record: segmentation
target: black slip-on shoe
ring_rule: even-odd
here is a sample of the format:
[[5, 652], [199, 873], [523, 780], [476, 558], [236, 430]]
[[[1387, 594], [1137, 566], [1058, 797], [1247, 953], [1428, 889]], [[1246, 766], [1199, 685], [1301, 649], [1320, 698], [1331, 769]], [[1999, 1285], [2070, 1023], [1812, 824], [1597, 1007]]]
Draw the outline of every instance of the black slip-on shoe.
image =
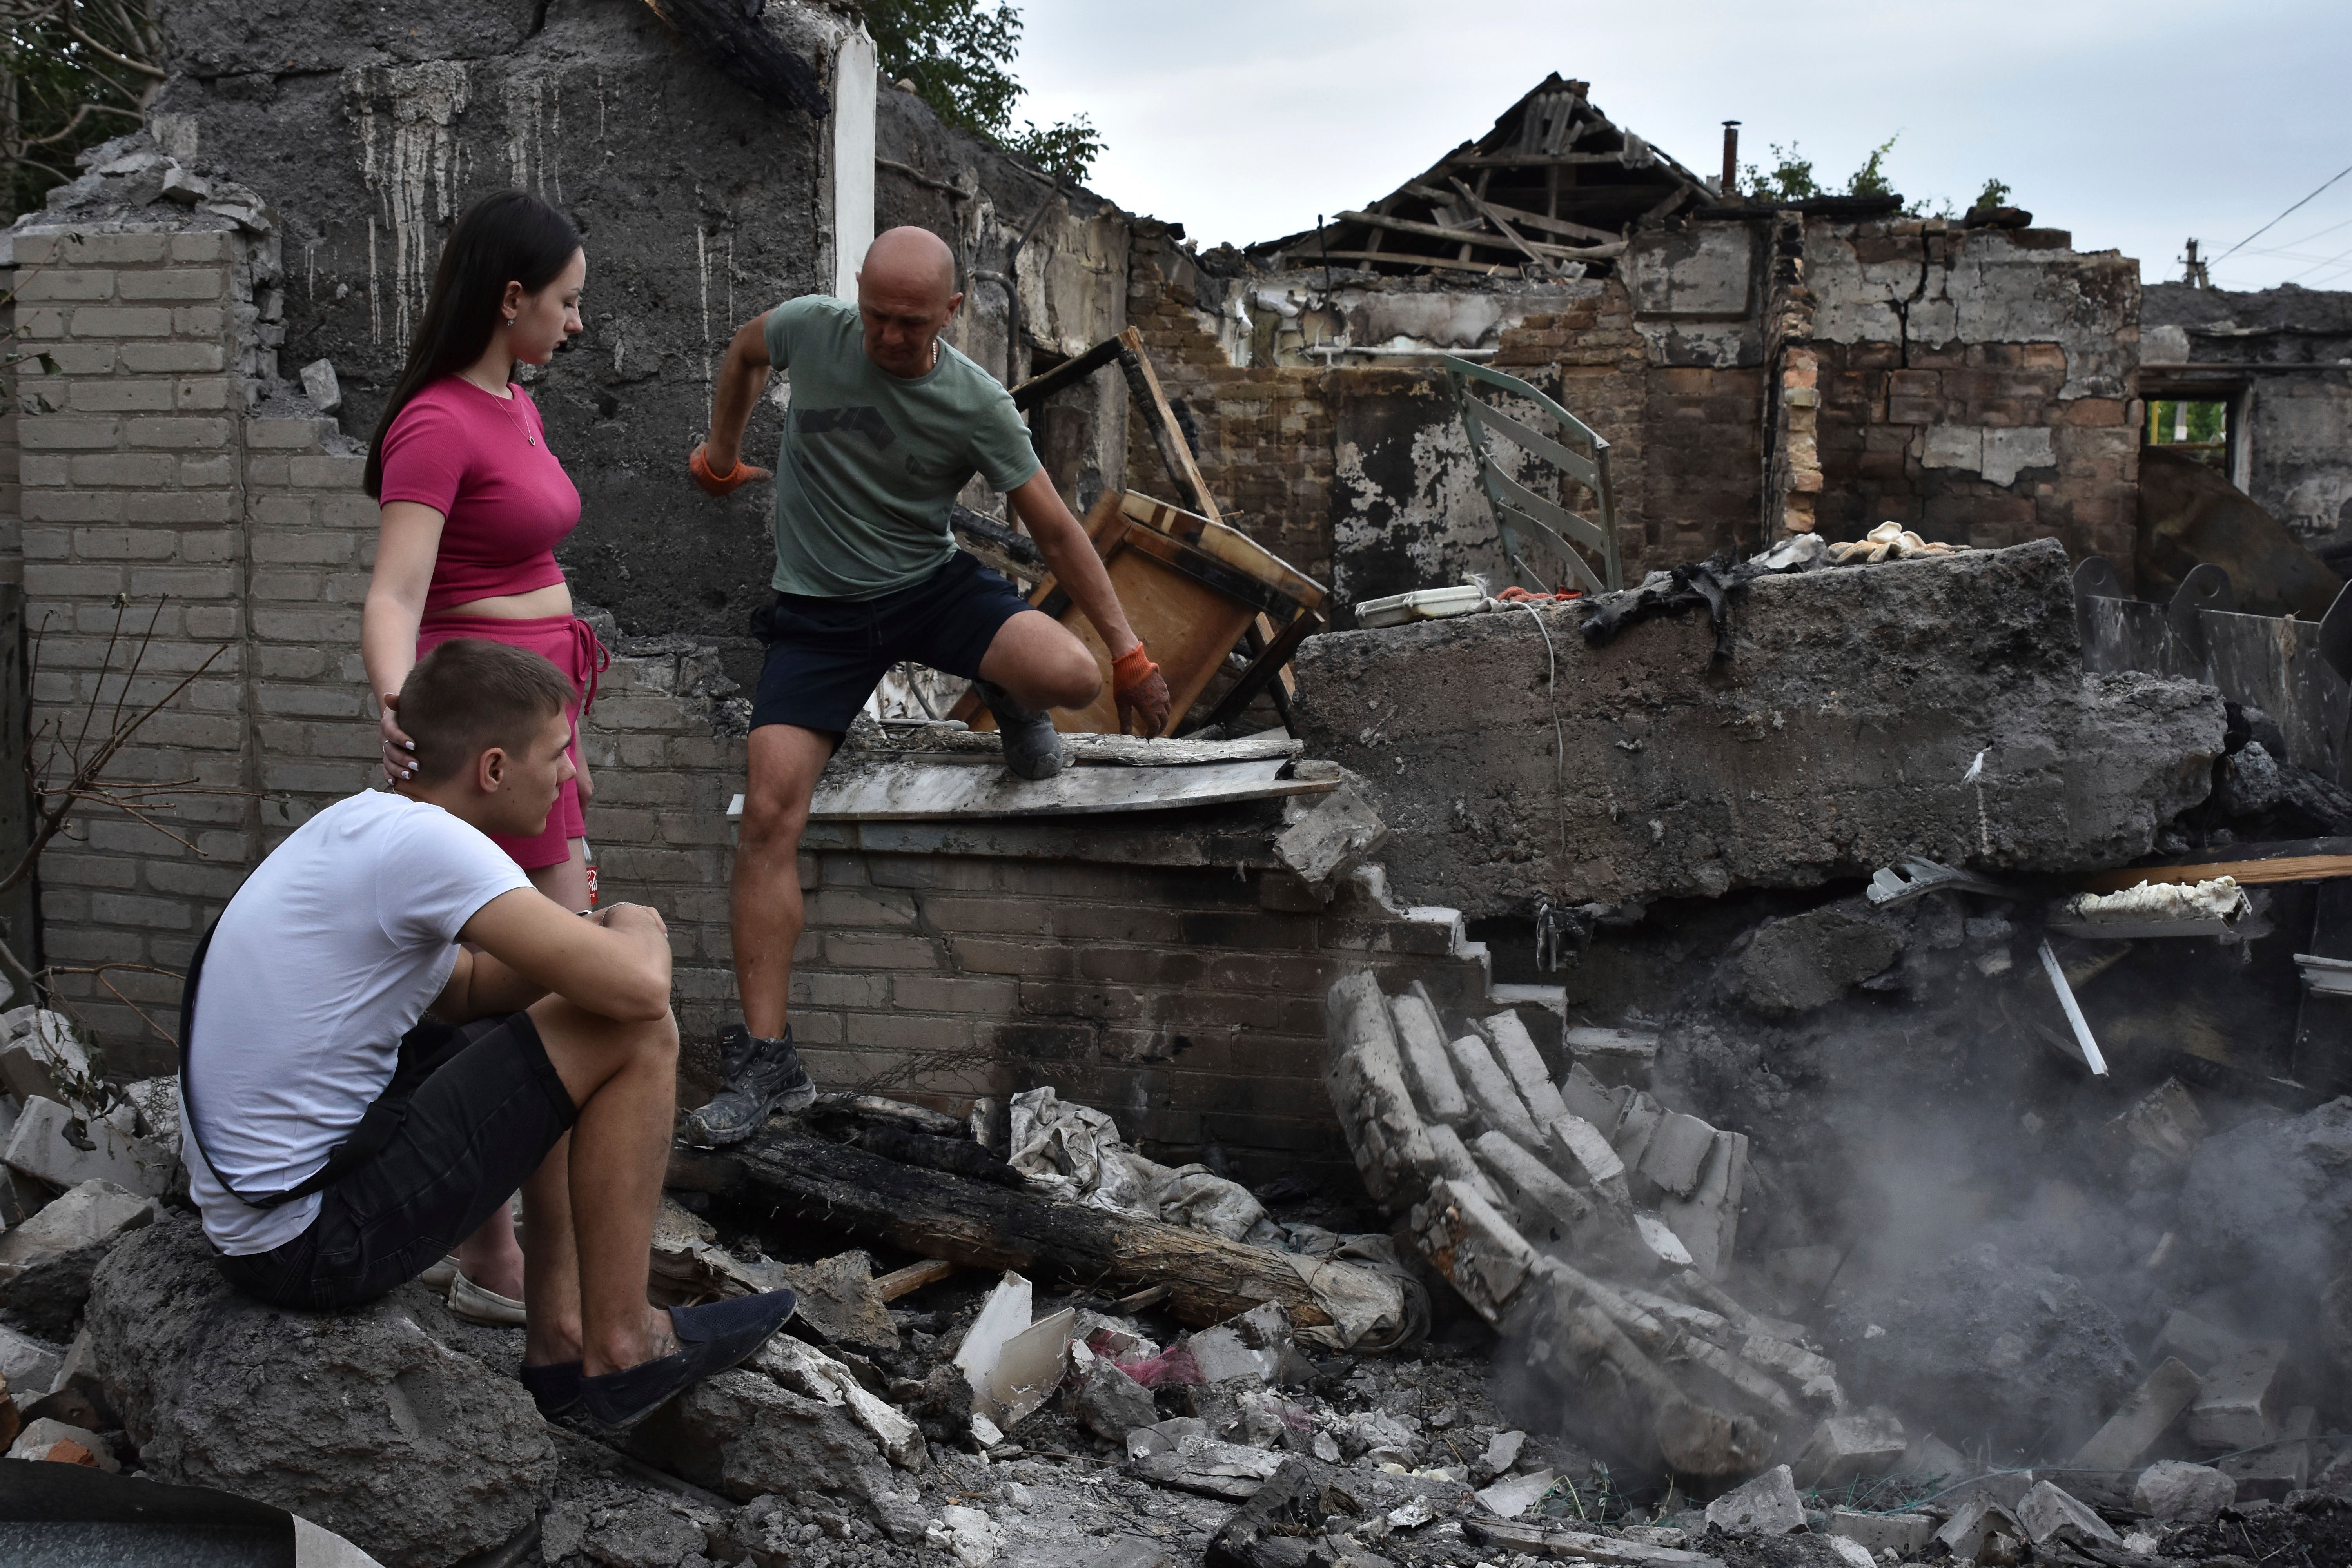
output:
[[740, 1024], [730, 1026], [719, 1038], [725, 1085], [709, 1102], [686, 1115], [685, 1141], [700, 1147], [719, 1148], [744, 1142], [760, 1130], [773, 1111], [798, 1112], [814, 1103], [817, 1091], [799, 1059], [789, 1025], [779, 1040], [751, 1037]]
[[524, 1365], [520, 1369], [519, 1380], [530, 1394], [542, 1417], [553, 1420], [572, 1413], [580, 1405], [583, 1363], [575, 1360], [540, 1366]]
[[1049, 713], [1021, 706], [1003, 687], [983, 680], [974, 682], [997, 721], [1007, 767], [1024, 780], [1039, 781], [1055, 776], [1064, 767], [1066, 757]]
[[749, 1358], [790, 1319], [796, 1306], [796, 1294], [786, 1289], [670, 1310], [680, 1351], [608, 1374], [581, 1377], [578, 1414], [589, 1424], [611, 1435], [625, 1431], [702, 1378], [734, 1366]]

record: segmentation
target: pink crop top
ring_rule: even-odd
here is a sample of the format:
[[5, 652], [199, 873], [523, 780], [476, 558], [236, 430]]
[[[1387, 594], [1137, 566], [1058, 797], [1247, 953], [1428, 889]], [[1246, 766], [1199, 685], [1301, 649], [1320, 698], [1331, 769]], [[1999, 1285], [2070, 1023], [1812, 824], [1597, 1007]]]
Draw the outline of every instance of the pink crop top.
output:
[[431, 507], [446, 518], [424, 612], [426, 616], [485, 597], [519, 595], [564, 581], [552, 549], [577, 526], [581, 510], [580, 494], [549, 448], [538, 409], [519, 386], [511, 401], [502, 400], [459, 376], [447, 376], [425, 385], [402, 410], [383, 439], [381, 502], [409, 501]]

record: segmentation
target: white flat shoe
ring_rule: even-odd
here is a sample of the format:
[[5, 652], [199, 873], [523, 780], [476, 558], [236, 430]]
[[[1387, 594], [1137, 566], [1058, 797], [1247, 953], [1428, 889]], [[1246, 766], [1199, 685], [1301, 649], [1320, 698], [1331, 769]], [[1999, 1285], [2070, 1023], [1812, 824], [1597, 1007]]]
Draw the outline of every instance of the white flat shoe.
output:
[[418, 1278], [421, 1282], [436, 1292], [446, 1290], [457, 1275], [458, 1264], [456, 1254], [450, 1253], [424, 1271]]
[[455, 1272], [448, 1289], [448, 1304], [453, 1314], [472, 1322], [490, 1326], [523, 1326], [527, 1320], [524, 1303], [504, 1296], [476, 1284], [460, 1272]]

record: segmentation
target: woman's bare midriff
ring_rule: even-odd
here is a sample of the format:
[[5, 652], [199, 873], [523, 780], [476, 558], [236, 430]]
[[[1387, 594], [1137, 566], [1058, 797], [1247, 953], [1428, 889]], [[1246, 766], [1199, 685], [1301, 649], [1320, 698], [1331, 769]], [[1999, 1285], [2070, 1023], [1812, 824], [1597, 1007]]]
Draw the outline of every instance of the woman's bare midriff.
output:
[[572, 615], [573, 611], [567, 584], [557, 583], [522, 595], [490, 596], [441, 608], [428, 614], [424, 619], [459, 616], [522, 620]]

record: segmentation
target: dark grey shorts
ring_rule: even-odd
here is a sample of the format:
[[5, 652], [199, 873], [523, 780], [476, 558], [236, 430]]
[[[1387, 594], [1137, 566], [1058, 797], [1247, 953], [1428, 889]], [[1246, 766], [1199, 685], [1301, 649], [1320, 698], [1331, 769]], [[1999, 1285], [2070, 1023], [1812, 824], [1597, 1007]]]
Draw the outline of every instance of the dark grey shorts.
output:
[[428, 1268], [513, 1195], [570, 1128], [577, 1112], [527, 1013], [463, 1025], [435, 1051], [435, 1063], [406, 1097], [400, 1126], [373, 1158], [321, 1192], [319, 1215], [300, 1235], [267, 1253], [217, 1258], [220, 1271], [237, 1288], [273, 1305], [320, 1310], [347, 1308], [378, 1298]]

